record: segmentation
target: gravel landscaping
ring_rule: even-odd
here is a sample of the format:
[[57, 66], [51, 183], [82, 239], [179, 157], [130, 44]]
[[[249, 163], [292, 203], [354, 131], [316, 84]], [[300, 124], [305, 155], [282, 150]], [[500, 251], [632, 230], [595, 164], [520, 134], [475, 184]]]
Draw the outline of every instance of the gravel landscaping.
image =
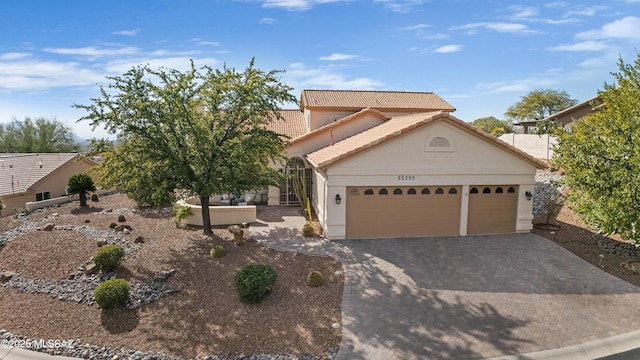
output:
[[[342, 321], [340, 310], [344, 278], [342, 265], [334, 259], [279, 251], [262, 246], [249, 238], [243, 246], [237, 247], [227, 229], [215, 229], [212, 237], [203, 236], [200, 229], [179, 229], [173, 224], [169, 210], [140, 210], [124, 195], [117, 194], [104, 197], [87, 209], [78, 208], [77, 202], [32, 213], [26, 216], [13, 216], [0, 219], [0, 320], [0, 339], [57, 339], [73, 342], [73, 348], [39, 349], [50, 353], [93, 359], [131, 358], [141, 360], [181, 358], [216, 359], [333, 359], [341, 338], [341, 329], [331, 326]], [[239, 302], [232, 277], [242, 266], [253, 263], [269, 264], [277, 271], [277, 281], [270, 293], [260, 304], [250, 305]], [[92, 292], [101, 281], [118, 277], [130, 282], [130, 299], [125, 308], [111, 313], [102, 312], [94, 301]], [[109, 274], [89, 273], [90, 259], [98, 245], [117, 244], [123, 247], [126, 254], [122, 267]], [[326, 279], [322, 286], [313, 289], [306, 284], [306, 275], [313, 270], [321, 271]], [[223, 245], [228, 252], [223, 258], [212, 258], [208, 251], [215, 245]], [[131, 226], [131, 231], [118, 231], [109, 227], [111, 222]], [[126, 217], [126, 222], [118, 223], [117, 217], [122, 214]]]

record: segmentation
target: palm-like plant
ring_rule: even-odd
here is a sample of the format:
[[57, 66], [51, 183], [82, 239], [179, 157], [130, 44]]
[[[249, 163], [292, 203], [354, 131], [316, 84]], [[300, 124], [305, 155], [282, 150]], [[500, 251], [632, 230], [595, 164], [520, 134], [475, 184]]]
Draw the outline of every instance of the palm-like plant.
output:
[[86, 206], [88, 192], [96, 191], [96, 187], [91, 177], [85, 174], [76, 174], [71, 177], [68, 182], [67, 189], [67, 194], [71, 196], [72, 195], [79, 194], [80, 204], [81, 208]]

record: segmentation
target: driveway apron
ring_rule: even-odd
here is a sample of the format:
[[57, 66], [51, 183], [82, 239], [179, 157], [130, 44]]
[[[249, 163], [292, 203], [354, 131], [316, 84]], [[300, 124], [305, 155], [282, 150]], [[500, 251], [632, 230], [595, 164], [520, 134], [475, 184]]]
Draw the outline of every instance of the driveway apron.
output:
[[342, 307], [342, 340], [336, 360], [402, 359], [476, 359], [535, 352], [570, 346], [626, 333], [640, 328], [640, 289], [595, 267], [550, 241], [534, 234], [490, 235], [485, 236], [340, 240], [331, 242], [320, 238], [306, 239], [298, 233], [305, 220], [290, 207], [273, 212], [273, 206], [258, 213], [259, 223], [250, 231], [258, 241], [276, 248], [336, 257], [345, 266], [345, 284]]

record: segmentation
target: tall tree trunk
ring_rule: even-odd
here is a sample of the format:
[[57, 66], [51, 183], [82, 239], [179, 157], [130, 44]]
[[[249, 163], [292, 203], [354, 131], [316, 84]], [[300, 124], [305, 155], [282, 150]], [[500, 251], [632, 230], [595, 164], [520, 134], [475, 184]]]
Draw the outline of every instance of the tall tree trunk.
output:
[[206, 235], [211, 235], [211, 224], [209, 212], [209, 196], [200, 196], [200, 202], [202, 207], [202, 211], [203, 233]]
[[86, 193], [81, 191], [79, 194], [80, 206], [85, 208], [87, 200], [86, 197]]

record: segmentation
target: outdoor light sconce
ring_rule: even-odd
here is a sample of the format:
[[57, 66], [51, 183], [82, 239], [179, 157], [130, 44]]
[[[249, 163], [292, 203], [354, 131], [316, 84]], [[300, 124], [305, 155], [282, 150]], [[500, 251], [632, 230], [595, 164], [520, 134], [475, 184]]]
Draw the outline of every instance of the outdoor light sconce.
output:
[[532, 194], [530, 191], [526, 191], [525, 195], [527, 200], [532, 200], [533, 195]]
[[341, 202], [341, 198], [339, 194], [336, 194], [335, 199], [337, 205], [338, 203], [338, 206]]

